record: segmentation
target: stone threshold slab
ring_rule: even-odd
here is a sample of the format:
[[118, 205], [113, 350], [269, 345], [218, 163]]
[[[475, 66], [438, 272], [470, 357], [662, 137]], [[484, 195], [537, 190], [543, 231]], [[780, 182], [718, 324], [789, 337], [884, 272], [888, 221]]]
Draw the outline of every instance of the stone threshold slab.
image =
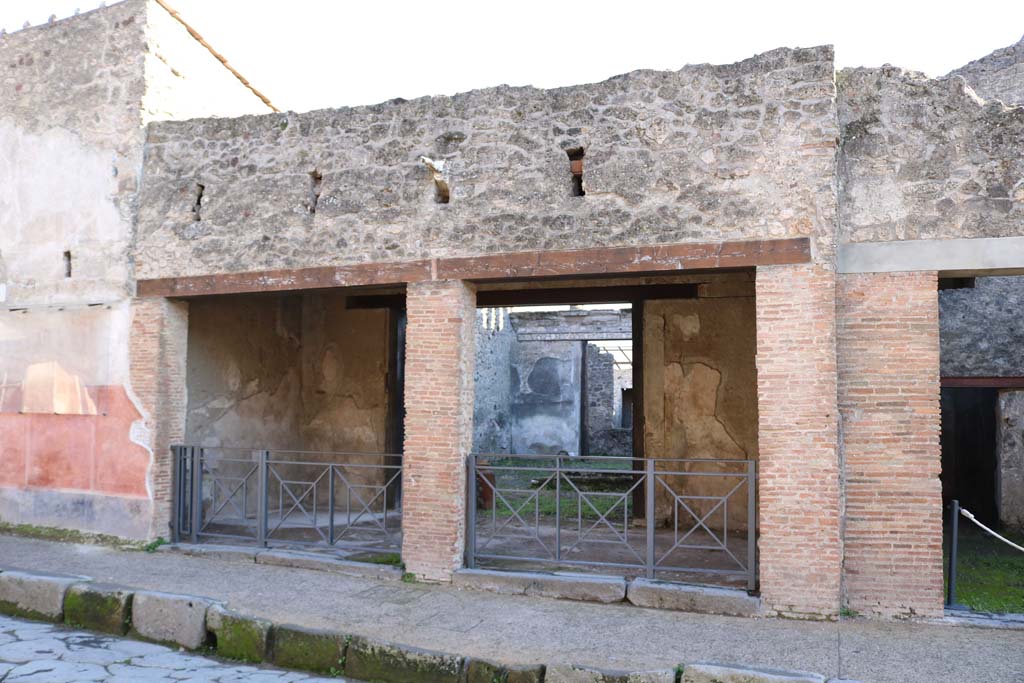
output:
[[628, 581], [622, 578], [570, 573], [518, 572], [478, 569], [461, 569], [454, 573], [452, 583], [458, 588], [488, 591], [504, 594], [514, 594], [603, 603], [626, 602], [642, 607], [734, 616], [753, 617], [762, 616], [761, 601], [741, 590], [682, 584], [639, 578]]
[[241, 546], [194, 544], [171, 544], [158, 547], [158, 552], [173, 553], [216, 560], [252, 563], [312, 570], [342, 574], [350, 576], [383, 580], [401, 580], [403, 573], [400, 568], [392, 565], [378, 564], [348, 560], [314, 552], [280, 549], [266, 549]]

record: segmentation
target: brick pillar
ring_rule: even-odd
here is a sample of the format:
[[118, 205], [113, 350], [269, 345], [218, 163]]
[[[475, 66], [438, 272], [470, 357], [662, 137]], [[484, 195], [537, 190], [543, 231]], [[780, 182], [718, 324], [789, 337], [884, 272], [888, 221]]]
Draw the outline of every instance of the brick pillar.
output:
[[149, 483], [153, 504], [153, 514], [149, 536], [168, 538], [172, 499], [172, 462], [170, 446], [184, 439], [187, 402], [186, 363], [188, 332], [188, 303], [158, 298], [133, 299], [132, 306], [132, 321], [129, 344], [130, 380], [129, 390], [137, 402], [142, 413], [146, 432], [146, 445], [152, 452]]
[[837, 288], [838, 322], [839, 400], [842, 422], [845, 481], [845, 530], [844, 589], [846, 604], [855, 611], [891, 616], [942, 616], [943, 610], [942, 521], [940, 435], [940, 386], [937, 276], [936, 272], [841, 275]]
[[758, 267], [756, 278], [758, 397], [759, 424], [759, 564], [762, 599], [768, 612], [794, 616], [830, 617], [838, 613], [840, 598], [841, 550], [839, 524], [840, 501], [837, 432], [835, 330], [835, 277], [833, 271], [814, 265]]
[[403, 467], [403, 559], [409, 571], [426, 580], [449, 581], [453, 571], [462, 566], [465, 537], [466, 459], [472, 444], [472, 431], [475, 313], [475, 291], [470, 284], [460, 281], [435, 281], [410, 284], [407, 291], [406, 364], [405, 373], [405, 443]]

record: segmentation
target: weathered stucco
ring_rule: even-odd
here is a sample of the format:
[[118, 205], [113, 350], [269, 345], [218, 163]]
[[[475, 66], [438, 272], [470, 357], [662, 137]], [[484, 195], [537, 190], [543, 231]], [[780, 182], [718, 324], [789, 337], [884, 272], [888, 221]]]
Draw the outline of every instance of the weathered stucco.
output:
[[[831, 179], [837, 135], [831, 47], [798, 50], [780, 49], [729, 66], [688, 66], [677, 72], [638, 71], [599, 83], [544, 91], [504, 86], [457, 95], [305, 113], [153, 124], [149, 128], [136, 257], [138, 275], [145, 278], [541, 249], [811, 236], [822, 259], [831, 258], [835, 195]], [[584, 197], [574, 197], [567, 149], [584, 147]], [[451, 203], [436, 203], [434, 177], [420, 156], [441, 163]], [[193, 211], [202, 185], [200, 221]]]
[[840, 242], [1019, 236], [1024, 214], [1024, 107], [1008, 107], [997, 101], [982, 103], [961, 79], [935, 80], [890, 66], [872, 69], [845, 69], [838, 74], [838, 116], [842, 134], [842, 146], [838, 165]]

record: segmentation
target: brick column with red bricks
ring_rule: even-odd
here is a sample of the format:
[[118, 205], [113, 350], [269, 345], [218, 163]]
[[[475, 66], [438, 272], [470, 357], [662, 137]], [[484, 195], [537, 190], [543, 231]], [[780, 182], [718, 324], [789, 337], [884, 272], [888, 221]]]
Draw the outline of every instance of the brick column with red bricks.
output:
[[758, 267], [756, 277], [758, 399], [759, 423], [759, 564], [762, 599], [767, 612], [792, 616], [831, 617], [838, 613], [840, 602], [841, 548], [839, 519], [840, 497], [837, 440], [837, 387], [835, 345], [835, 275], [831, 270], [814, 264]]
[[462, 566], [465, 539], [466, 461], [472, 441], [473, 385], [475, 336], [475, 290], [471, 284], [460, 281], [429, 281], [410, 284], [407, 291], [406, 363], [405, 374], [405, 443], [403, 465], [403, 537], [402, 558], [408, 570], [424, 580], [449, 581], [453, 571]]
[[845, 478], [845, 531], [844, 591], [847, 607], [858, 612], [890, 616], [943, 616], [942, 517], [940, 435], [940, 406], [939, 333], [937, 274], [933, 272], [840, 275], [837, 292], [838, 320], [839, 397], [842, 425]]
[[172, 458], [169, 446], [184, 439], [187, 402], [186, 361], [188, 334], [188, 304], [160, 298], [143, 298], [132, 301], [132, 320], [129, 343], [130, 393], [139, 405], [148, 437], [147, 447], [151, 449], [153, 458], [149, 473], [149, 484], [153, 502], [153, 516], [150, 528], [150, 537], [169, 537], [172, 502]]

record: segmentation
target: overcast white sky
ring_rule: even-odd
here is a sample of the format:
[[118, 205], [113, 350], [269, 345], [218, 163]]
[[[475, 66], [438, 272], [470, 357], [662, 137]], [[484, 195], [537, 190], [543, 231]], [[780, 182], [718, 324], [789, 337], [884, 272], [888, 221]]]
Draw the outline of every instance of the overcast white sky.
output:
[[[839, 67], [890, 63], [936, 76], [1020, 39], [1024, 33], [1024, 0], [962, 0], [956, 3], [861, 0], [735, 1], [541, 0], [441, 0], [348, 2], [336, 0], [169, 0], [170, 4], [259, 89], [282, 109], [305, 110], [324, 107], [373, 103], [392, 98], [452, 93], [504, 83], [548, 87], [596, 81], [638, 68], [677, 69], [687, 63], [728, 63], [780, 46], [835, 45]], [[12, 32], [28, 21], [42, 24], [51, 13], [61, 17], [96, 8], [98, 0], [0, 0], [0, 26]]]

